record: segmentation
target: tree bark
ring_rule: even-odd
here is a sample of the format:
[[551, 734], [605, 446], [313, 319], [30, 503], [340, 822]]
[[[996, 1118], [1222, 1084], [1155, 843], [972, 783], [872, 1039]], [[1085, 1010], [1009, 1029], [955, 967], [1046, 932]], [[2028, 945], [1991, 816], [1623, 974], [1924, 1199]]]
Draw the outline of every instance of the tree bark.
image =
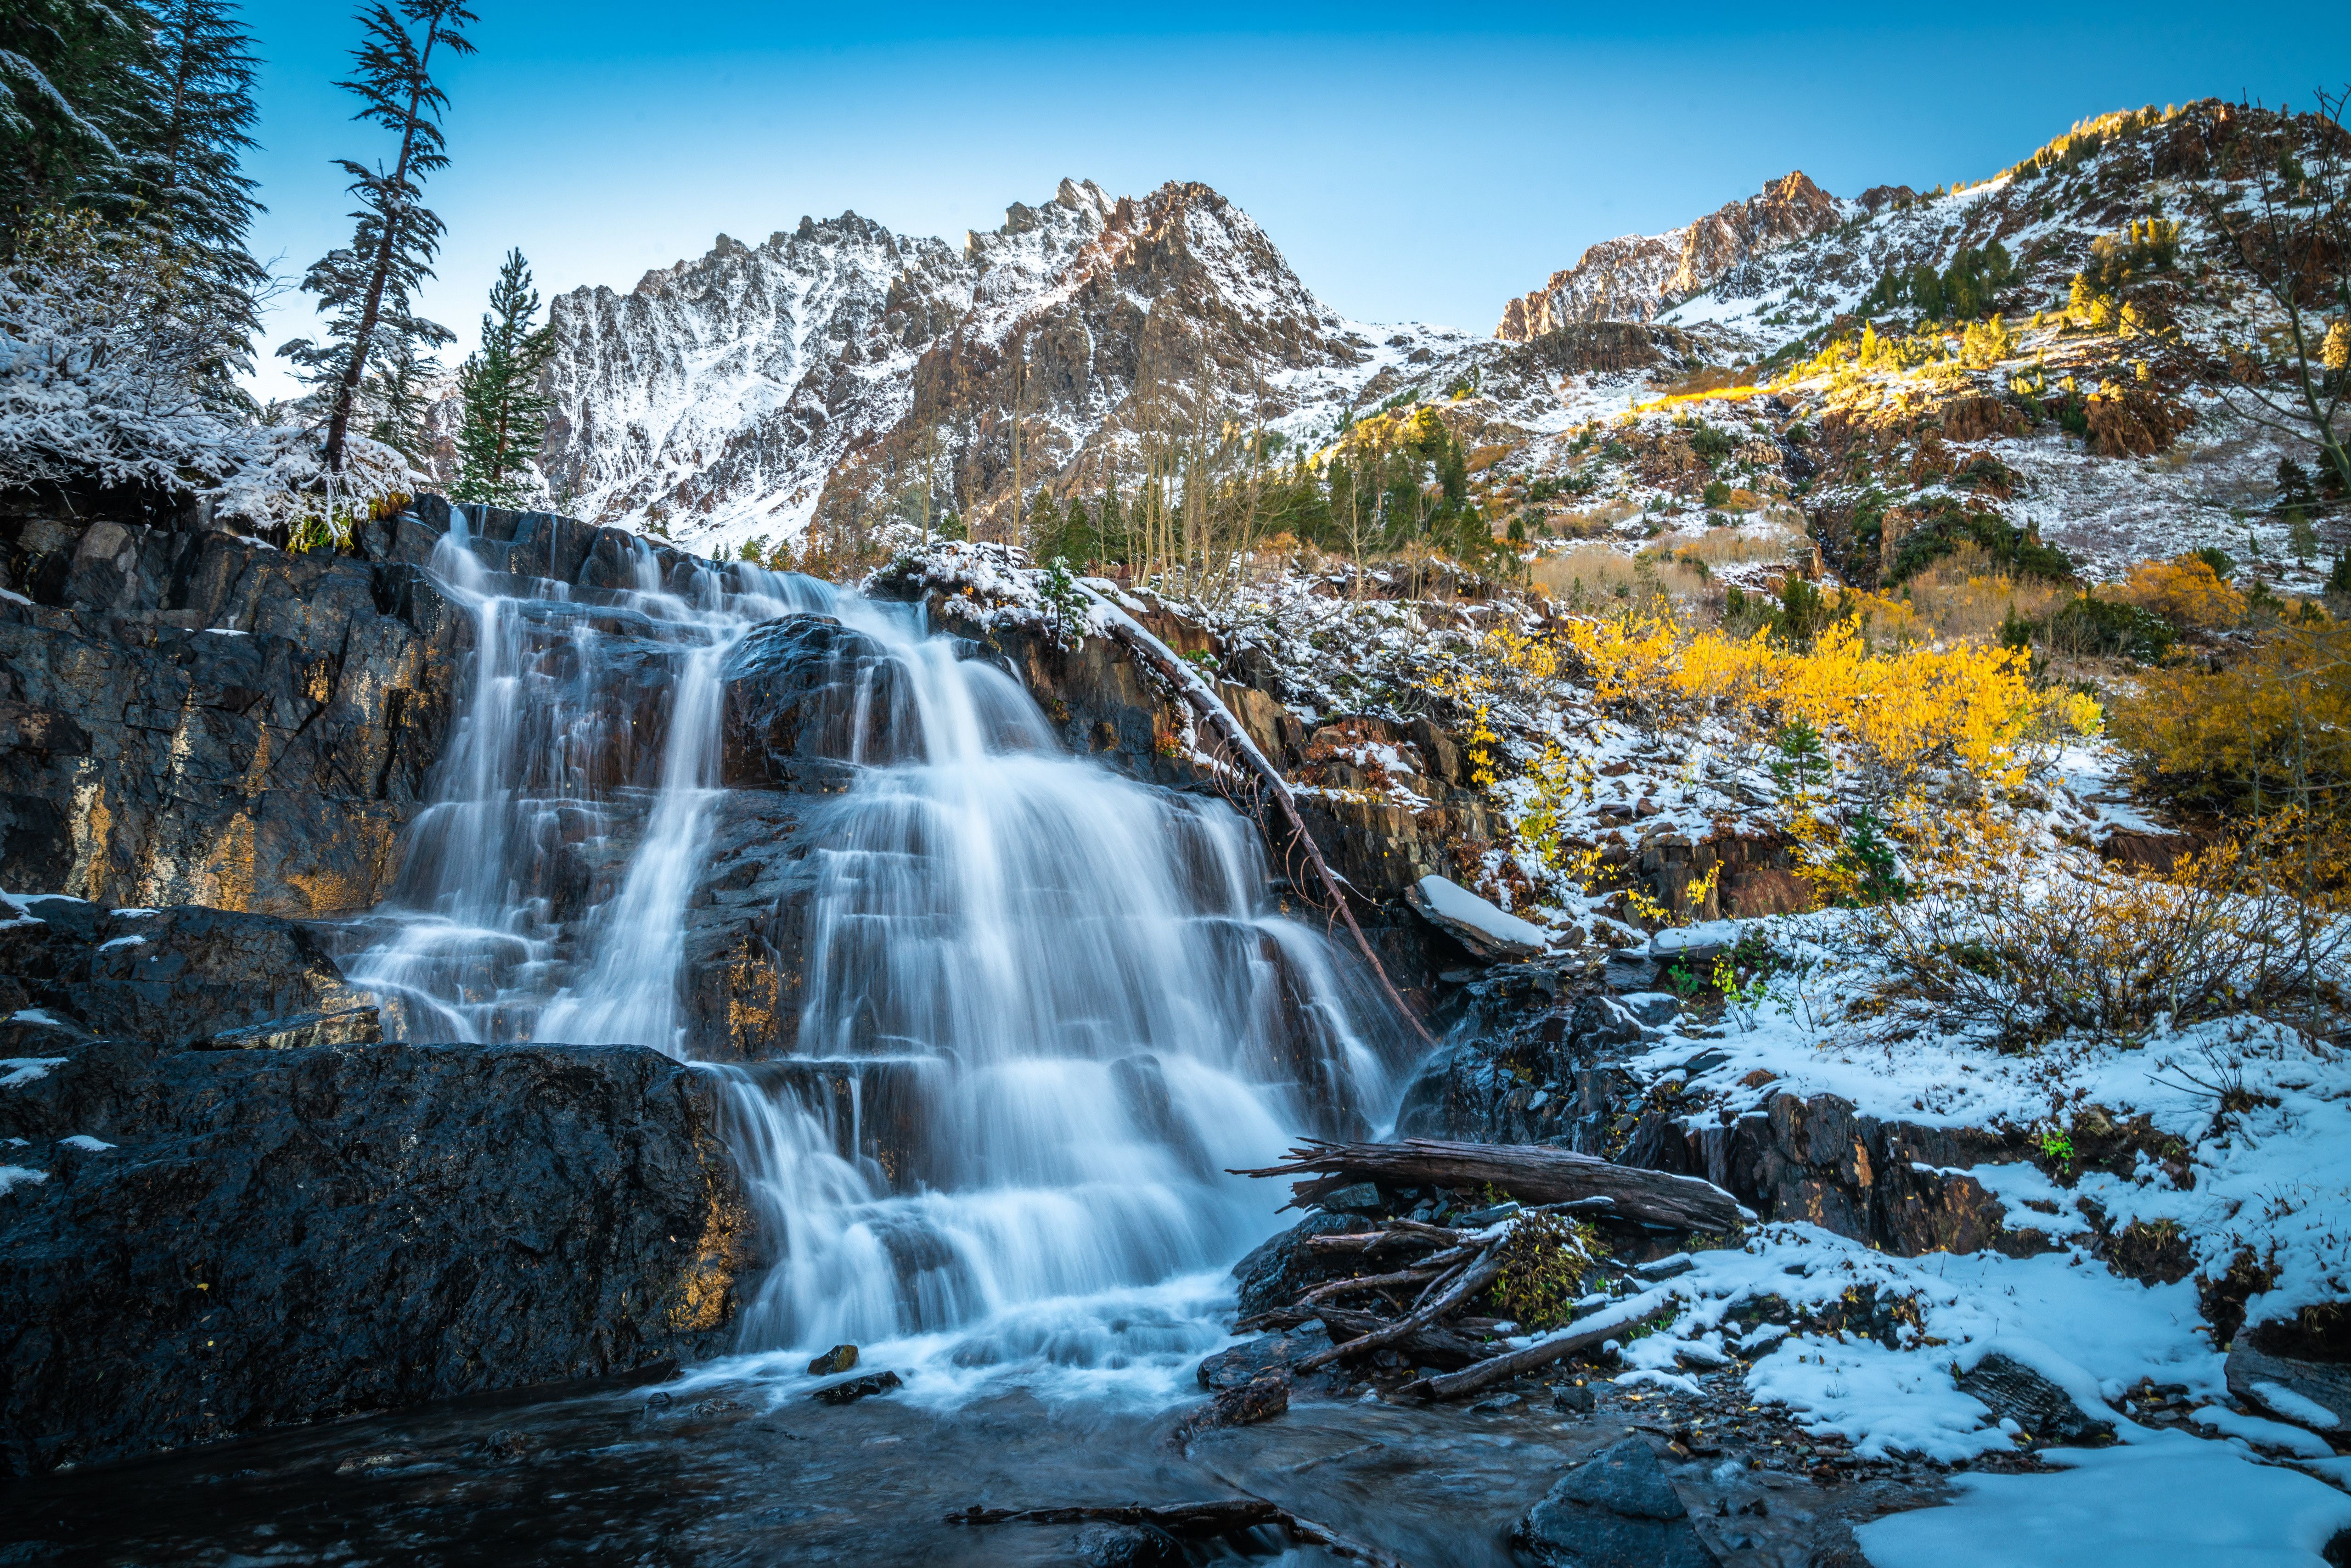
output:
[[1276, 1166], [1231, 1173], [1264, 1177], [1324, 1173], [1293, 1184], [1292, 1207], [1304, 1207], [1326, 1193], [1367, 1177], [1400, 1186], [1462, 1186], [1491, 1184], [1523, 1200], [1552, 1204], [1599, 1197], [1610, 1199], [1609, 1213], [1637, 1221], [1686, 1230], [1723, 1231], [1733, 1228], [1744, 1212], [1731, 1195], [1702, 1179], [1616, 1165], [1604, 1159], [1546, 1145], [1495, 1145], [1423, 1139], [1386, 1144], [1344, 1144], [1308, 1141]]
[[1619, 1335], [1673, 1300], [1672, 1291], [1657, 1289], [1606, 1307], [1562, 1333], [1523, 1348], [1494, 1356], [1457, 1372], [1417, 1380], [1405, 1385], [1397, 1392], [1437, 1398], [1455, 1397], [1551, 1364]]

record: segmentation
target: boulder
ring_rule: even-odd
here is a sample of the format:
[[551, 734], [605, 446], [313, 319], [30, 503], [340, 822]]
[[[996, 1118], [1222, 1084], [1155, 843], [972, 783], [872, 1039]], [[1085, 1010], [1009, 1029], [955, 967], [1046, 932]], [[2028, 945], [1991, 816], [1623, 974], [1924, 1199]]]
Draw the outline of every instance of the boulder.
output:
[[752, 1266], [753, 1218], [719, 1135], [718, 1083], [709, 1075], [642, 1047], [384, 1045], [198, 1052], [150, 1043], [75, 1041], [0, 1087], [0, 1148], [28, 1175], [0, 1197], [0, 1476], [16, 1476], [455, 1396], [626, 1372], [669, 1357], [711, 1354], [729, 1343], [739, 1273]]
[[2351, 1436], [2351, 1364], [2306, 1359], [2279, 1352], [2280, 1324], [2264, 1324], [2239, 1335], [2231, 1344], [2224, 1367], [2231, 1393], [2281, 1418], [2335, 1437]]
[[1542, 1568], [1714, 1568], [1716, 1561], [1690, 1522], [1686, 1507], [1646, 1441], [1630, 1438], [1593, 1455], [1563, 1476], [1519, 1521], [1510, 1543]]
[[829, 617], [801, 613], [754, 626], [729, 653], [722, 675], [726, 689], [721, 767], [723, 782], [732, 785], [826, 792], [844, 787], [847, 763], [891, 764], [919, 754], [922, 735], [904, 672], [877, 641]]
[[1474, 956], [1487, 960], [1526, 959], [1539, 956], [1549, 949], [1551, 933], [1510, 913], [1443, 876], [1428, 873], [1406, 888], [1405, 896], [1412, 908], [1426, 920], [1451, 936]]
[[1079, 1531], [1069, 1543], [1074, 1561], [1090, 1568], [1179, 1568], [1187, 1561], [1181, 1542], [1162, 1530], [1148, 1524], [1094, 1523]]
[[1322, 1212], [1310, 1215], [1296, 1226], [1259, 1245], [1234, 1267], [1232, 1276], [1238, 1283], [1238, 1312], [1244, 1319], [1291, 1304], [1304, 1291], [1339, 1274], [1352, 1271], [1351, 1261], [1343, 1254], [1322, 1259], [1302, 1244], [1306, 1237], [1348, 1233], [1361, 1228], [1363, 1221], [1348, 1215]]
[[2040, 1445], [2072, 1446], [2113, 1439], [2116, 1428], [2113, 1421], [2083, 1409], [2071, 1395], [2051, 1379], [2012, 1357], [1994, 1350], [1958, 1377], [1958, 1388], [1983, 1402], [1995, 1419], [2011, 1419]]
[[1200, 1386], [1211, 1392], [1239, 1386], [1269, 1374], [1286, 1374], [1292, 1363], [1328, 1348], [1331, 1343], [1328, 1332], [1321, 1323], [1312, 1323], [1288, 1333], [1268, 1334], [1206, 1358], [1196, 1372]]

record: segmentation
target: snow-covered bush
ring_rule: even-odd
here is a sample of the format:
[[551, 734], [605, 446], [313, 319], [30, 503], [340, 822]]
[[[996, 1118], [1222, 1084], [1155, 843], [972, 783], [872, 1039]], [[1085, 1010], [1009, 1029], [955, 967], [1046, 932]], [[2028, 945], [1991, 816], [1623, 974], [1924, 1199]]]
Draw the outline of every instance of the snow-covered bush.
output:
[[208, 496], [220, 514], [258, 526], [285, 525], [298, 544], [347, 537], [353, 522], [413, 490], [420, 478], [400, 455], [375, 443], [353, 440], [342, 472], [329, 476], [320, 461], [314, 432], [299, 422], [260, 425], [237, 412], [209, 406], [200, 390], [239, 333], [238, 324], [219, 312], [220, 292], [200, 286], [189, 257], [150, 229], [110, 229], [89, 211], [38, 215], [23, 228], [16, 257], [0, 270], [0, 488], [47, 483], [132, 486]]
[[234, 328], [216, 315], [214, 294], [191, 286], [188, 258], [152, 233], [109, 231], [91, 212], [39, 215], [23, 229], [16, 258], [0, 272], [0, 485], [95, 480], [106, 486], [145, 483], [170, 490], [215, 479], [243, 463], [251, 432], [205, 406], [196, 388]]

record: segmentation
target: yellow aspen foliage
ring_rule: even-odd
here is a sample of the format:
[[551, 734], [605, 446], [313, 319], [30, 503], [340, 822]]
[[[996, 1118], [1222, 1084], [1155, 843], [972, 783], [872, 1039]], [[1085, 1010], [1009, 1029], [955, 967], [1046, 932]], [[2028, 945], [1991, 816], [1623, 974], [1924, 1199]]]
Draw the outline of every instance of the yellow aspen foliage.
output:
[[2243, 595], [2221, 580], [2205, 559], [2185, 554], [2169, 559], [2142, 562], [2133, 568], [2117, 595], [2184, 628], [2207, 628], [2233, 625], [2242, 619], [2246, 606]]
[[1879, 798], [1897, 801], [1914, 794], [1930, 773], [1955, 768], [1983, 785], [2011, 789], [2022, 781], [2044, 747], [2068, 736], [2098, 734], [2103, 720], [2095, 702], [2079, 694], [2036, 690], [2024, 653], [1970, 644], [1874, 649], [1850, 620], [1823, 629], [1809, 651], [1776, 647], [1764, 633], [1739, 640], [1710, 630], [1681, 641], [1665, 622], [1628, 621], [1571, 622], [1568, 634], [1591, 668], [1600, 700], [1669, 719], [1709, 711], [1729, 719], [1782, 724], [1802, 718], [1847, 754]]
[[2329, 326], [2321, 346], [2321, 361], [2327, 370], [2339, 372], [2351, 368], [2351, 322], [2338, 317]]

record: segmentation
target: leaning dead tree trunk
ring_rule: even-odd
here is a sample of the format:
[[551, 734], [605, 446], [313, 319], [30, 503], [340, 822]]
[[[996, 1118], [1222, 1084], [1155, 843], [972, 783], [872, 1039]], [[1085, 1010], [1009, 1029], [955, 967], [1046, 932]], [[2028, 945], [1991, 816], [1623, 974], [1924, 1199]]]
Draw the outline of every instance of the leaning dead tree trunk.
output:
[[1329, 866], [1307, 828], [1285, 780], [1236, 718], [1198, 674], [1131, 615], [1092, 590], [1079, 586], [1104, 614], [1108, 635], [1174, 684], [1192, 710], [1216, 730], [1275, 800], [1384, 995], [1403, 1019], [1424, 1042], [1434, 1045], [1433, 1036], [1396, 990], [1354, 917], [1342, 883]]
[[1621, 1166], [1595, 1156], [1545, 1145], [1498, 1145], [1422, 1139], [1384, 1144], [1305, 1141], [1275, 1166], [1230, 1173], [1266, 1178], [1322, 1172], [1293, 1185], [1290, 1207], [1305, 1207], [1331, 1191], [1366, 1178], [1400, 1186], [1471, 1186], [1489, 1183], [1522, 1200], [1544, 1205], [1605, 1197], [1608, 1214], [1650, 1224], [1697, 1231], [1727, 1231], [1744, 1213], [1733, 1196], [1700, 1178]]
[[1485, 1359], [1458, 1371], [1416, 1379], [1401, 1386], [1399, 1393], [1436, 1398], [1452, 1398], [1556, 1362], [1624, 1334], [1645, 1319], [1672, 1304], [1673, 1291], [1659, 1289], [1614, 1303], [1554, 1334], [1528, 1346]]

